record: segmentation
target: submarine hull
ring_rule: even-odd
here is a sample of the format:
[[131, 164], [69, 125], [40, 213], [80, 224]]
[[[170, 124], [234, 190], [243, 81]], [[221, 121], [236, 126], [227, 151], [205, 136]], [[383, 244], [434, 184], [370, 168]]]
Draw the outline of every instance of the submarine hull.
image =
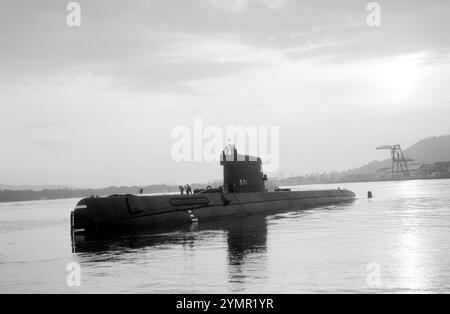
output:
[[171, 195], [151, 196], [119, 195], [106, 197], [86, 198], [80, 201], [71, 215], [72, 235], [95, 236], [106, 234], [146, 229], [153, 230], [163, 229], [215, 220], [225, 217], [253, 215], [257, 214], [282, 212], [353, 201], [356, 197], [353, 192], [346, 190], [324, 190], [322, 191], [291, 191], [240, 193], [205, 193], [190, 195]]

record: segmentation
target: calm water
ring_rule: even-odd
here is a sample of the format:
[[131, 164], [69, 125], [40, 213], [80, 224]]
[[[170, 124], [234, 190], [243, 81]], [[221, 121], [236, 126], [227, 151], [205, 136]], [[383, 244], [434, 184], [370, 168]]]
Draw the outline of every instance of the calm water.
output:
[[[355, 191], [359, 199], [351, 204], [264, 216], [226, 220], [222, 225], [208, 224], [162, 235], [130, 237], [78, 246], [76, 253], [72, 253], [70, 233], [69, 213], [78, 200], [43, 201], [0, 204], [0, 292], [78, 293], [84, 292], [155, 293], [242, 293], [409, 292], [450, 292], [450, 180], [416, 181], [346, 184], [341, 186]], [[69, 288], [66, 283], [66, 265], [74, 261], [81, 265], [81, 287]], [[335, 188], [338, 186], [316, 185], [297, 189]], [[374, 200], [366, 199], [368, 189], [374, 192]]]

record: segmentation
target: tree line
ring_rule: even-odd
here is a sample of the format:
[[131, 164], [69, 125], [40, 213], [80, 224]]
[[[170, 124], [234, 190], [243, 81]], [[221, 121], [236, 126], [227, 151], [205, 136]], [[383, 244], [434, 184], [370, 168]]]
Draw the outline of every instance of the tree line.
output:
[[152, 186], [140, 187], [136, 186], [130, 187], [111, 187], [100, 189], [45, 189], [40, 191], [28, 190], [0, 190], [0, 202], [15, 202], [22, 201], [45, 200], [59, 199], [76, 198], [80, 198], [94, 196], [104, 196], [118, 194], [139, 194], [141, 188], [143, 189], [143, 193], [167, 193], [178, 192], [178, 186], [162, 185], [150, 185]]

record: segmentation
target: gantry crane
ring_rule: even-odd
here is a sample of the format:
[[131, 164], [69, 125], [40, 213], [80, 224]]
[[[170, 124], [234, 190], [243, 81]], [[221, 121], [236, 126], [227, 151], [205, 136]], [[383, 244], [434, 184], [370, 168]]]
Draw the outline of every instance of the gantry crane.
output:
[[405, 156], [403, 150], [402, 150], [400, 145], [384, 145], [376, 148], [378, 149], [376, 150], [390, 150], [391, 152], [392, 164], [392, 178], [397, 180], [400, 176], [401, 173], [404, 177], [409, 177], [410, 173], [408, 167], [408, 162], [410, 161], [414, 161], [413, 159], [407, 158]]

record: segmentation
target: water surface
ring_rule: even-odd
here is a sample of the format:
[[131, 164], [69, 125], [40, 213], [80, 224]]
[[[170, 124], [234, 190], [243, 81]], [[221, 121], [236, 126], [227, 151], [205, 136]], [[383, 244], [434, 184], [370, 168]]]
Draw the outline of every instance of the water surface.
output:
[[[407, 292], [450, 292], [450, 180], [412, 181], [343, 184], [339, 187], [353, 189], [359, 198], [354, 203], [281, 213], [273, 215], [231, 219], [217, 223], [209, 223], [156, 235], [129, 236], [81, 245], [72, 251], [69, 214], [79, 199], [9, 203], [0, 203], [0, 292], [48, 293], [52, 292], [73, 293], [95, 292], [120, 293], [286, 293]], [[66, 267], [72, 261], [81, 265], [81, 287], [68, 287], [66, 281], [68, 273]], [[294, 186], [298, 190], [337, 188], [337, 185]], [[374, 199], [366, 199], [369, 189], [374, 193]]]

